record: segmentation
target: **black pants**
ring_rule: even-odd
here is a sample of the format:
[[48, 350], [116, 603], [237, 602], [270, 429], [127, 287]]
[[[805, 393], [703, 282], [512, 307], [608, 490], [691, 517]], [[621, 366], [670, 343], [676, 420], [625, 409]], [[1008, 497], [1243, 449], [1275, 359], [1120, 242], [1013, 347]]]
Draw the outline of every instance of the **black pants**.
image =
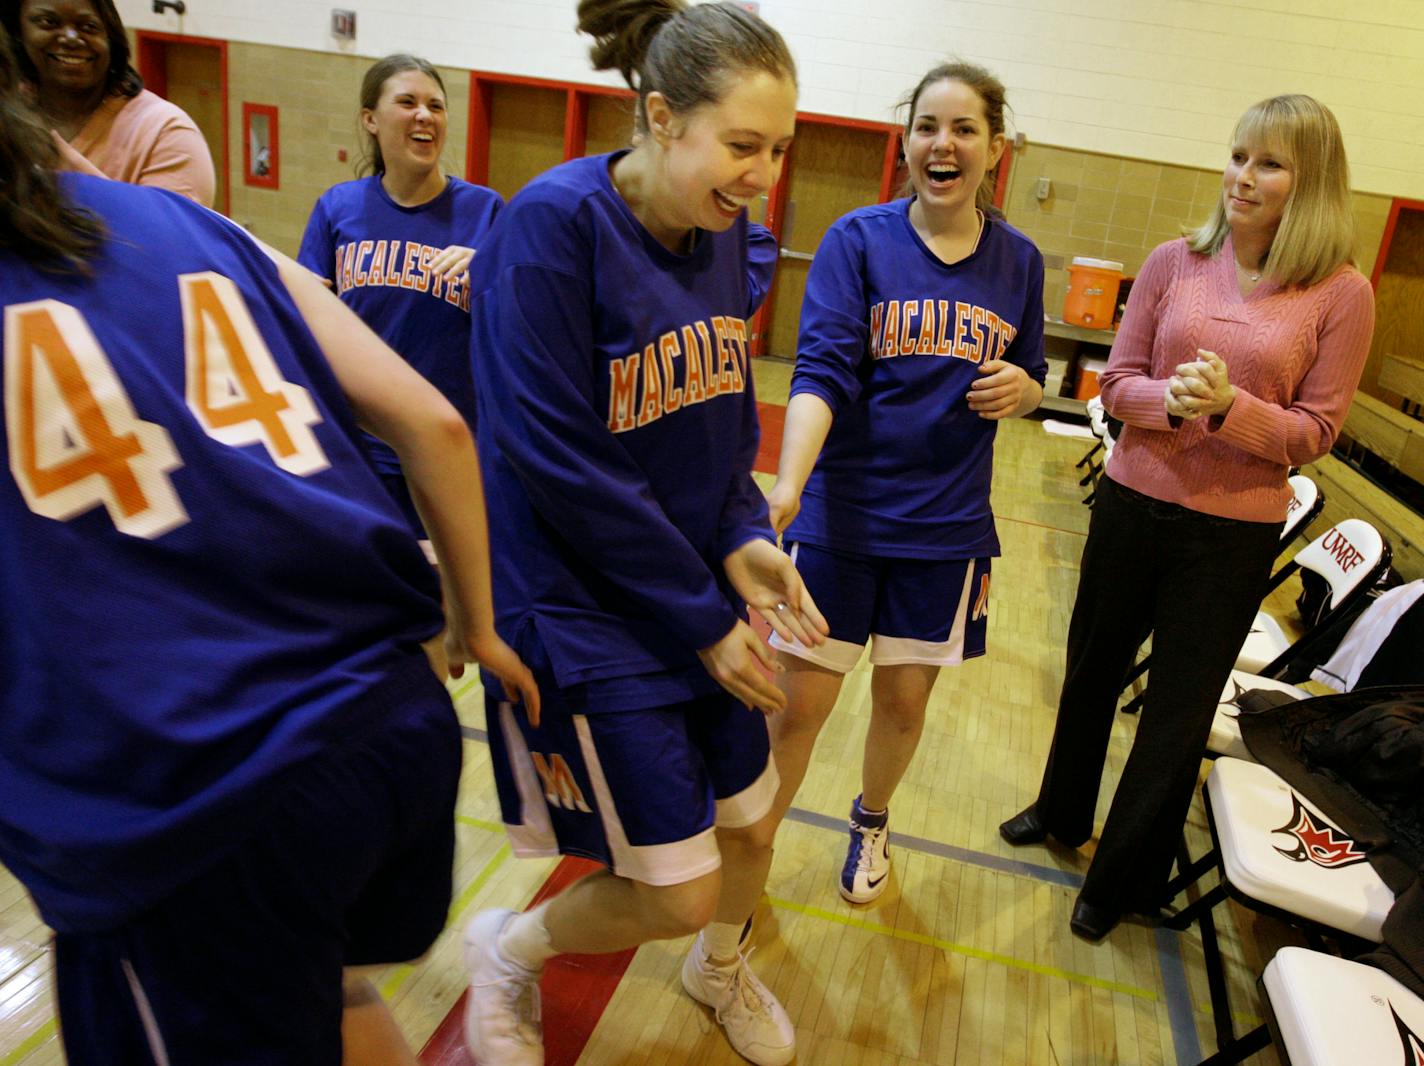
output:
[[1281, 525], [1224, 519], [1148, 498], [1103, 477], [1098, 486], [1067, 643], [1067, 665], [1052, 746], [1037, 805], [1048, 830], [1060, 841], [1076, 846], [1091, 837], [1098, 791], [1122, 682], [1143, 639], [1153, 634], [1149, 687], [1134, 740], [1082, 891], [1083, 898], [1097, 906], [1128, 910], [1154, 910], [1162, 895], [1186, 818], [1216, 706], [1261, 599], [1277, 549]]

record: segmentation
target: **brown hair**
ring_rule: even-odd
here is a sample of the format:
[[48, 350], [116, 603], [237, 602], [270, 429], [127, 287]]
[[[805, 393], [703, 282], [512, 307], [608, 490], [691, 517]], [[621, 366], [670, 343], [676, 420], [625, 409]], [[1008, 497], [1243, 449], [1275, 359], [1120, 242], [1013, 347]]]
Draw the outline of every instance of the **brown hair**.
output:
[[763, 20], [736, 4], [723, 2], [688, 5], [681, 0], [579, 0], [577, 29], [595, 39], [590, 55], [595, 70], [617, 69], [638, 96], [634, 128], [640, 133], [647, 132], [646, 97], [649, 92], [661, 92], [675, 114], [686, 114], [701, 105], [722, 100], [734, 72], [757, 70], [796, 81], [795, 63], [781, 35]]
[[48, 129], [21, 96], [19, 68], [6, 30], [0, 25], [0, 246], [28, 261], [56, 271], [83, 273], [105, 237], [103, 225], [89, 212], [73, 208], [66, 202], [54, 173], [60, 157]]
[[[914, 122], [916, 106], [923, 92], [936, 83], [946, 80], [959, 82], [974, 91], [982, 103], [990, 137], [1005, 134], [1006, 91], [1002, 82], [985, 68], [962, 60], [953, 60], [936, 66], [926, 73], [911, 93], [898, 105], [907, 111], [902, 137], [907, 140]], [[993, 211], [1001, 216], [993, 206], [994, 191], [997, 180], [999, 163], [987, 172], [976, 194], [976, 206], [985, 212]], [[913, 188], [908, 182], [901, 195], [908, 195]]]
[[[425, 59], [409, 54], [400, 53], [387, 56], [379, 60], [368, 69], [363, 78], [359, 97], [361, 109], [375, 111], [386, 83], [392, 76], [409, 71], [417, 71], [426, 75], [439, 86], [441, 92], [449, 98], [443, 80], [433, 65]], [[358, 167], [358, 174], [374, 173], [378, 177], [384, 174], [386, 167], [376, 137], [363, 128], [363, 157]]]
[[[142, 78], [130, 64], [130, 48], [122, 20], [112, 0], [88, 0], [105, 29], [109, 51], [109, 64], [105, 77], [106, 96], [116, 94], [132, 98], [145, 87]], [[38, 87], [39, 80], [38, 73], [23, 47], [21, 38], [20, 13], [24, 0], [0, 0], [0, 23], [12, 38], [11, 45], [21, 78]]]
[[[1348, 164], [1338, 123], [1330, 110], [1308, 95], [1290, 94], [1261, 100], [1246, 111], [1233, 132], [1233, 148], [1249, 140], [1268, 147], [1291, 167], [1292, 184], [1281, 219], [1261, 271], [1281, 285], [1309, 286], [1325, 279], [1346, 263], [1353, 263], [1354, 229]], [[1223, 196], [1219, 196], [1210, 220], [1188, 235], [1189, 246], [1193, 252], [1215, 256], [1230, 233]]]

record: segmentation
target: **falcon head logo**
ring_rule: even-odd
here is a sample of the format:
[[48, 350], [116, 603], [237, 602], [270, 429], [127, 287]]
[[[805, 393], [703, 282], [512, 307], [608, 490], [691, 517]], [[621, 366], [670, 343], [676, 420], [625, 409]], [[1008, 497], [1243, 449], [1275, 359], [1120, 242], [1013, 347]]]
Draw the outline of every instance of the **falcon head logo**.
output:
[[1419, 1034], [1414, 1032], [1390, 1004], [1390, 1010], [1403, 1044], [1404, 1055], [1403, 1062], [1406, 1066], [1424, 1066], [1424, 1039]]
[[1325, 868], [1340, 868], [1367, 861], [1367, 853], [1357, 848], [1354, 840], [1304, 807], [1299, 797], [1292, 790], [1293, 810], [1290, 822], [1272, 832], [1288, 834], [1297, 842], [1289, 849], [1277, 847], [1279, 853], [1295, 862], [1310, 862]]

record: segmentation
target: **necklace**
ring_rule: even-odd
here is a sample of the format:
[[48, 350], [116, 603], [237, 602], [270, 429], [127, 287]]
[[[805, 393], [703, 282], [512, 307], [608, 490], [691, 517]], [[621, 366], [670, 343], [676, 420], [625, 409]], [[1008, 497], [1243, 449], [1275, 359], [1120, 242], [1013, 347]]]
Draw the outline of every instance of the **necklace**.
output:
[[1236, 261], [1236, 267], [1238, 271], [1246, 276], [1248, 280], [1254, 283], [1260, 281], [1263, 276], [1263, 271], [1251, 271], [1246, 268], [1238, 261]]

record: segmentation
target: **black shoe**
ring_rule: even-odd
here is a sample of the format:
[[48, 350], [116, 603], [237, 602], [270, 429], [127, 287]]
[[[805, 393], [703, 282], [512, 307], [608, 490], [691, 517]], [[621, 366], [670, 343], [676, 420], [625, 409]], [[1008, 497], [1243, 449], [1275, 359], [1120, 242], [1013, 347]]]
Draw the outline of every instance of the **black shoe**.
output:
[[1073, 934], [1087, 941], [1095, 943], [1101, 941], [1117, 926], [1122, 916], [1120, 912], [1112, 909], [1091, 904], [1079, 897], [1075, 903], [1070, 920], [1070, 928]]
[[1040, 816], [1035, 802], [1013, 817], [1003, 822], [999, 827], [1000, 834], [1010, 845], [1019, 846], [1041, 843], [1047, 838], [1048, 834], [1046, 826]]

